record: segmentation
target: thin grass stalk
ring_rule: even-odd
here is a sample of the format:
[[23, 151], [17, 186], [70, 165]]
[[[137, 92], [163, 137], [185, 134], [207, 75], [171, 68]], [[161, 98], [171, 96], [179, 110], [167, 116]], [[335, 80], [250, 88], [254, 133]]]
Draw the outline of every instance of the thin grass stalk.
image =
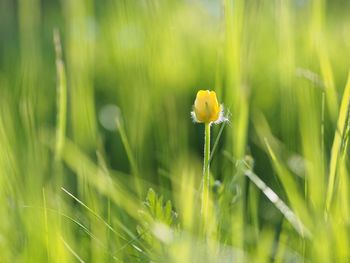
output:
[[57, 117], [56, 134], [55, 157], [55, 161], [59, 161], [61, 159], [62, 149], [64, 144], [66, 128], [67, 103], [67, 92], [66, 75], [64, 63], [62, 57], [62, 47], [59, 32], [56, 28], [53, 34], [55, 48], [56, 58], [57, 82]]
[[327, 216], [331, 205], [334, 190], [335, 186], [336, 177], [336, 173], [338, 165], [339, 156], [341, 153], [341, 148], [344, 142], [344, 134], [346, 130], [347, 119], [350, 102], [349, 103], [350, 91], [350, 74], [349, 72], [347, 83], [344, 91], [339, 113], [337, 128], [335, 132], [334, 139], [331, 152], [330, 166], [329, 179], [327, 187], [326, 204], [325, 211]]

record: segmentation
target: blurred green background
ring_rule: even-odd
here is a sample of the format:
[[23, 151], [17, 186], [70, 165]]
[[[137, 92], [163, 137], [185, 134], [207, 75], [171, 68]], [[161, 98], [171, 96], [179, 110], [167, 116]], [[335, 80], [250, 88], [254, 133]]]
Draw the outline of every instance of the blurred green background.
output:
[[[348, 262], [350, 210], [348, 186], [348, 110], [349, 92], [345, 89], [348, 77], [350, 48], [350, 1], [342, 0], [120, 0], [0, 0], [0, 262], [304, 262]], [[230, 123], [212, 126], [212, 146], [217, 141], [211, 164], [213, 212], [211, 218], [210, 237], [202, 237], [198, 228], [200, 217], [200, 193], [204, 137], [204, 125], [192, 123], [190, 114], [196, 94], [199, 89], [215, 90], [229, 117]], [[272, 189], [268, 189], [247, 176], [247, 171], [253, 172]], [[165, 199], [155, 204], [151, 194], [146, 198], [149, 187]], [[291, 210], [278, 207], [282, 199]], [[167, 199], [173, 203], [171, 208], [164, 204]]]

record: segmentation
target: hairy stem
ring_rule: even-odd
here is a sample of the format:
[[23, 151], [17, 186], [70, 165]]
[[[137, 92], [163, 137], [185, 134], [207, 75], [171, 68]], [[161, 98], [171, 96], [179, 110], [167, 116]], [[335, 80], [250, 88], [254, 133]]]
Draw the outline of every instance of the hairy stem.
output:
[[207, 223], [208, 213], [209, 198], [210, 178], [209, 168], [210, 164], [209, 162], [210, 158], [210, 123], [205, 123], [205, 137], [204, 152], [204, 156], [203, 177], [203, 182], [202, 201], [202, 205], [201, 210], [203, 223], [203, 227], [205, 228]]

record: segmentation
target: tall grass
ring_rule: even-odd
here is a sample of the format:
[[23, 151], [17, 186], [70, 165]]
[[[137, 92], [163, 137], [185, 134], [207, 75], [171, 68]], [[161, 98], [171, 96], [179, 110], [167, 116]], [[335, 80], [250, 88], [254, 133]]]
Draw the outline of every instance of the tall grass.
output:
[[[263, 1], [226, 0], [186, 1], [131, 0], [75, 1], [1, 0], [0, 8], [0, 262], [315, 262], [349, 262], [349, 227], [350, 217], [348, 145], [349, 135], [349, 35], [350, 23], [347, 12], [349, 5], [346, 1], [301, 1], [285, 0]], [[229, 123], [211, 129], [210, 184], [210, 213], [205, 237], [201, 228], [201, 191], [204, 125], [192, 124], [190, 112], [198, 89], [214, 89], [231, 115]]]

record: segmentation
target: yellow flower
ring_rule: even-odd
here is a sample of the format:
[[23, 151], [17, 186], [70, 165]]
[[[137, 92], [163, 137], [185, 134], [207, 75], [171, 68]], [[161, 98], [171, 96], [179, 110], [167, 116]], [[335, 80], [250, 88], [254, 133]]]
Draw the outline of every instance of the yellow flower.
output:
[[204, 90], [198, 90], [197, 94], [193, 108], [192, 116], [195, 122], [204, 123], [218, 123], [226, 120], [223, 116], [223, 106], [219, 104], [217, 99], [216, 94], [214, 91]]

